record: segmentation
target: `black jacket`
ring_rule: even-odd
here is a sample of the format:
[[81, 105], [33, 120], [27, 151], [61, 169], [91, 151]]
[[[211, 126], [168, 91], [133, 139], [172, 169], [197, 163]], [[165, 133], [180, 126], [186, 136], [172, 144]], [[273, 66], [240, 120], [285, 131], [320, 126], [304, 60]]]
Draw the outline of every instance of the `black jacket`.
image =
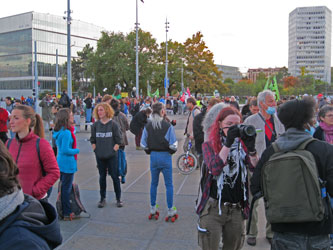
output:
[[141, 130], [143, 130], [144, 127], [147, 122], [147, 116], [144, 111], [140, 111], [134, 116], [130, 124], [130, 131], [135, 135], [136, 135], [140, 134]]
[[121, 131], [117, 122], [110, 120], [108, 123], [104, 124], [100, 121], [95, 122], [91, 128], [91, 136], [90, 140], [91, 144], [96, 144], [96, 148], [94, 152], [95, 152], [97, 158], [102, 159], [108, 159], [116, 155], [116, 153], [113, 148], [114, 148], [115, 144], [121, 145], [122, 143], [122, 136]]
[[314, 134], [313, 135], [314, 138], [324, 141], [326, 141], [325, 136], [324, 130], [323, 130], [319, 125], [316, 129]]
[[0, 249], [21, 250], [39, 250], [54, 249], [62, 243], [62, 238], [57, 214], [53, 206], [46, 202], [41, 202], [30, 196], [26, 195], [23, 203], [17, 207], [17, 209], [10, 215], [0, 222]]
[[202, 154], [202, 145], [204, 141], [204, 133], [202, 123], [206, 113], [206, 109], [204, 109], [201, 113], [195, 116], [193, 122], [193, 132], [195, 143], [195, 149], [197, 153]]
[[[317, 165], [318, 171], [320, 178], [327, 182], [327, 191], [332, 198], [333, 194], [333, 147], [326, 143], [319, 141], [314, 141], [309, 144], [306, 149], [312, 153], [315, 159]], [[332, 225], [333, 221], [331, 217], [320, 222], [298, 223], [272, 223], [272, 232], [287, 232], [303, 234], [312, 235], [319, 235], [328, 234], [332, 233]], [[274, 150], [272, 146], [269, 146], [263, 153], [260, 160], [255, 169], [253, 176], [251, 180], [251, 193], [255, 194], [262, 190], [261, 187], [261, 171], [262, 167], [269, 159], [274, 153]]]

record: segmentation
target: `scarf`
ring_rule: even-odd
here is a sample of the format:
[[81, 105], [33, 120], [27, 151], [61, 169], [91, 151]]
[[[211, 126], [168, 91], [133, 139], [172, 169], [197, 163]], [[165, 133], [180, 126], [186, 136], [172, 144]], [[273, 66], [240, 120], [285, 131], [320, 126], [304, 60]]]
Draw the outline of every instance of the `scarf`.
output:
[[17, 190], [17, 189], [12, 193], [10, 194], [0, 198], [0, 221], [1, 221], [9, 215], [14, 212], [16, 208], [24, 202], [24, 195], [22, 189]]
[[[77, 148], [77, 144], [76, 137], [74, 133], [75, 127], [73, 126], [72, 125], [69, 129], [71, 133], [73, 139], [73, 143], [72, 148], [75, 149]], [[74, 155], [75, 160], [77, 160], [77, 154]]]
[[320, 122], [320, 127], [324, 130], [325, 136], [325, 141], [331, 144], [333, 144], [333, 126], [330, 126], [323, 122]]
[[[221, 205], [223, 186], [228, 184], [232, 190], [238, 178], [239, 174], [241, 174], [241, 180], [243, 188], [243, 193], [244, 201], [247, 201], [246, 188], [247, 175], [247, 171], [245, 163], [246, 154], [239, 139], [240, 138], [236, 138], [230, 149], [230, 151], [227, 160], [227, 164], [226, 164], [217, 180], [218, 195], [219, 201], [219, 215], [222, 215]], [[222, 135], [221, 141], [225, 144], [226, 138]]]

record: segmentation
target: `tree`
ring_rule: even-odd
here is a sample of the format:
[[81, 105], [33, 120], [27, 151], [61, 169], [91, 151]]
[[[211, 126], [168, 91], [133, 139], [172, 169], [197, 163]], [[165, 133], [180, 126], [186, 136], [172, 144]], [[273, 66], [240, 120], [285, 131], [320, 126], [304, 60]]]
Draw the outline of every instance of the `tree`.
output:
[[299, 86], [299, 79], [297, 77], [289, 76], [284, 78], [283, 79], [283, 86], [285, 89], [289, 88], [293, 88], [297, 86], [298, 84]]
[[185, 48], [185, 73], [186, 71], [185, 78], [190, 89], [196, 92], [213, 92], [216, 88], [221, 94], [227, 90], [226, 86], [222, 82], [222, 73], [218, 69], [214, 62], [213, 58], [213, 54], [208, 48], [203, 40], [203, 35], [199, 32], [198, 32], [190, 38], [188, 38], [184, 44]]

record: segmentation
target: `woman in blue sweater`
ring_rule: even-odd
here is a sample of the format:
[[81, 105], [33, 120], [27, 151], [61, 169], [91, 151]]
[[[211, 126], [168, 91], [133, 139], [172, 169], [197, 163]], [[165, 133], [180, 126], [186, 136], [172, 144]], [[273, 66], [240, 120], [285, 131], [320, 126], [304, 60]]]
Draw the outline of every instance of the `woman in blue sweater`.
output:
[[61, 184], [61, 198], [62, 206], [63, 210], [64, 220], [70, 221], [74, 219], [79, 218], [71, 211], [69, 199], [75, 172], [77, 172], [77, 154], [79, 153], [79, 149], [76, 148], [77, 144], [76, 142], [76, 138], [74, 134], [74, 117], [72, 112], [68, 109], [60, 109], [57, 114], [53, 137], [56, 141], [58, 152], [57, 161], [60, 169], [61, 177], [60, 176]]

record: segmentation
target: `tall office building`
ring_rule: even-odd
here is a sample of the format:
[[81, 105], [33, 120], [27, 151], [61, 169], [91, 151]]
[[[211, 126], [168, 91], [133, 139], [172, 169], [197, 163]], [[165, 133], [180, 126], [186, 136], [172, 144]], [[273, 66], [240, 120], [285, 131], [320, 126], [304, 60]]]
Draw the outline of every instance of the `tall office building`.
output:
[[[34, 40], [37, 44], [38, 78], [41, 90], [55, 90], [56, 74], [56, 49], [58, 49], [59, 76], [62, 76], [66, 71], [64, 65], [67, 60], [67, 23], [62, 16], [32, 12], [29, 12], [8, 17], [0, 18], [0, 97], [4, 97], [8, 95], [14, 97], [27, 96], [32, 94], [34, 78]], [[72, 20], [71, 26], [72, 58], [77, 57], [77, 52], [82, 50], [86, 44], [89, 44], [96, 49], [97, 41], [101, 35], [102, 28], [89, 23], [76, 20]]]
[[331, 10], [324, 6], [320, 6], [316, 7], [305, 7], [297, 8], [289, 14], [289, 50], [288, 69], [290, 74], [294, 76], [301, 76], [301, 67], [305, 67], [306, 72], [307, 72], [315, 77], [329, 83], [331, 82], [331, 48], [332, 14]]

